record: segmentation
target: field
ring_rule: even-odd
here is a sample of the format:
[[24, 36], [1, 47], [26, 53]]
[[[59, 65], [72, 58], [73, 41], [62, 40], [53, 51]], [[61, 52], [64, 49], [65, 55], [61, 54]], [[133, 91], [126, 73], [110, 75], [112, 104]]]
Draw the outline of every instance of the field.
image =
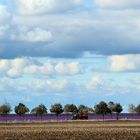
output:
[[30, 122], [23, 123], [17, 122], [19, 123], [1, 123], [0, 126], [0, 140], [140, 140], [140, 121], [97, 121], [75, 121], [59, 122], [55, 121], [57, 122], [34, 122], [30, 123]]

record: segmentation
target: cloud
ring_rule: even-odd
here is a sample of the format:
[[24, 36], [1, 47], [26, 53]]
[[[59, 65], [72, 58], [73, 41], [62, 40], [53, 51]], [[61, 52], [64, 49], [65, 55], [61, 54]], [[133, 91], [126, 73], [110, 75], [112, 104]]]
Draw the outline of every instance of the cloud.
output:
[[25, 59], [17, 58], [12, 61], [10, 63], [11, 66], [9, 70], [8, 68], [7, 75], [10, 77], [20, 77], [22, 75], [24, 67], [30, 62], [26, 62], [29, 60]]
[[[14, 101], [18, 102], [22, 99], [27, 98], [27, 97], [32, 99], [37, 96], [38, 98], [43, 96], [44, 99], [47, 95], [48, 97], [46, 98], [55, 97], [58, 92], [61, 92], [61, 96], [63, 96], [64, 91], [66, 91], [69, 85], [69, 81], [65, 79], [57, 79], [53, 80], [47, 79], [37, 79], [31, 80], [31, 79], [25, 82], [16, 81], [16, 79], [12, 79], [6, 78], [0, 80], [1, 83], [0, 88], [0, 92], [2, 92], [1, 97], [1, 99], [8, 99], [9, 102], [9, 98], [12, 102], [10, 103], [16, 102]], [[15, 98], [15, 99], [13, 102], [12, 100]]]
[[59, 74], [65, 74], [65, 75], [69, 74], [74, 75], [80, 72], [79, 65], [79, 63], [77, 62], [72, 62], [67, 64], [63, 62], [59, 62], [55, 67], [56, 72]]
[[87, 89], [90, 90], [96, 89], [100, 89], [104, 88], [104, 87], [107, 83], [108, 80], [100, 76], [93, 76], [89, 82], [86, 86]]
[[49, 61], [44, 63], [38, 61], [33, 59], [34, 58], [15, 58], [17, 59], [9, 60], [5, 60], [7, 59], [0, 60], [0, 71], [3, 76], [7, 77], [16, 78], [21, 77], [25, 75], [35, 75], [42, 76], [40, 75], [48, 76], [61, 75], [65, 76], [70, 75], [75, 75], [80, 73], [80, 67], [78, 62], [68, 62], [68, 63], [60, 61], [62, 62], [60, 62], [54, 63]]
[[[54, 13], [56, 14], [42, 14], [39, 16], [32, 15], [28, 16], [19, 15], [14, 13], [14, 8], [9, 10], [11, 10], [11, 18], [8, 20], [6, 25], [8, 28], [5, 27], [5, 24], [2, 24], [1, 27], [0, 34], [2, 41], [0, 41], [0, 58], [12, 59], [18, 57], [42, 57], [65, 58], [75, 58], [82, 57], [85, 52], [89, 52], [93, 54], [106, 55], [136, 54], [140, 53], [140, 36], [139, 38], [140, 30], [140, 22], [139, 18], [140, 10], [113, 10], [110, 12], [109, 10], [97, 8], [98, 9], [86, 9], [83, 7], [80, 12], [74, 11], [69, 14], [62, 12], [64, 14], [58, 14], [59, 12]], [[78, 4], [80, 1], [77, 1]]]
[[[117, 82], [116, 84], [117, 80], [116, 82], [115, 78], [113, 79], [109, 77], [94, 75], [96, 76], [92, 76], [91, 78], [85, 85], [86, 92], [90, 94], [90, 95], [99, 96], [101, 99], [107, 97], [107, 98], [115, 96], [119, 94], [120, 95], [124, 94], [125, 93], [126, 93], [126, 90], [127, 88], [121, 85], [121, 87]], [[123, 91], [125, 90], [125, 92], [122, 92]]]
[[109, 56], [108, 59], [111, 63], [110, 71], [111, 70], [113, 72], [120, 72], [135, 71], [140, 71], [140, 57], [139, 53], [138, 55], [129, 54], [131, 55], [119, 55]]
[[5, 24], [7, 20], [10, 20], [8, 19], [12, 16], [11, 15], [7, 10], [7, 7], [3, 5], [0, 4], [0, 25]]
[[52, 33], [48, 31], [44, 30], [40, 28], [35, 28], [31, 30], [30, 30], [26, 27], [20, 27], [19, 32], [20, 33], [13, 34], [12, 33], [11, 38], [13, 41], [17, 41], [30, 42], [47, 42], [52, 40]]
[[65, 78], [64, 80], [58, 80], [54, 81], [50, 80], [36, 80], [33, 82], [32, 82], [30, 86], [33, 88], [35, 88], [36, 92], [38, 90], [43, 90], [47, 88], [49, 89], [56, 90], [62, 90], [68, 86], [68, 82]]
[[53, 75], [51, 74], [55, 73], [53, 64], [52, 64], [49, 62], [41, 65], [35, 65], [37, 64], [30, 65], [24, 68], [24, 73], [29, 74], [35, 74], [40, 75], [38, 74], [49, 75]]
[[5, 25], [1, 26], [0, 27], [0, 39], [1, 39], [7, 36], [7, 34], [9, 30], [9, 26]]
[[93, 1], [97, 6], [101, 8], [112, 9], [112, 10], [117, 9], [139, 9], [140, 5], [140, 1], [138, 0], [131, 1], [125, 0], [93, 0]]
[[9, 4], [14, 6], [15, 9], [17, 14], [24, 15], [35, 15], [46, 14], [63, 13], [67, 11], [69, 11], [73, 10], [81, 5], [83, 0], [66, 0], [68, 1], [62, 0], [29, 0], [31, 1], [27, 0], [13, 0], [11, 4], [11, 1], [9, 0], [8, 2]]
[[[13, 40], [9, 48], [9, 45], [6, 41], [4, 47], [2, 46], [3, 50], [1, 54], [6, 57], [7, 49], [11, 49], [10, 54], [7, 54], [8, 57], [20, 57], [17, 55], [24, 56], [34, 56], [38, 57], [43, 56], [67, 58], [73, 57], [73, 58], [77, 57], [81, 57], [84, 53], [88, 51], [94, 54], [110, 55], [117, 54], [140, 53], [139, 33], [140, 33], [139, 15], [134, 12], [123, 13], [119, 13], [115, 12], [115, 13], [106, 12], [102, 11], [102, 12], [97, 13], [97, 15], [88, 14], [84, 13], [73, 15], [66, 15], [60, 16], [56, 15], [52, 15], [40, 17], [31, 17], [26, 19], [26, 24], [24, 18], [15, 17], [14, 22], [19, 26], [23, 25], [36, 28], [36, 26], [44, 30], [53, 34], [53, 41], [45, 44], [38, 44], [35, 42], [27, 43], [29, 42], [27, 36], [29, 31], [22, 33], [15, 33], [17, 38], [21, 36], [25, 37], [25, 42], [19, 44]], [[131, 20], [129, 19], [131, 14]], [[16, 55], [15, 52], [19, 52]], [[35, 30], [31, 31], [32, 32]]]
[[9, 67], [9, 61], [7, 60], [1, 60], [0, 63], [0, 70], [3, 71], [7, 70]]
[[137, 75], [137, 77], [134, 77], [130, 79], [132, 86], [133, 84], [134, 89], [138, 91], [138, 95], [140, 91], [140, 79]]

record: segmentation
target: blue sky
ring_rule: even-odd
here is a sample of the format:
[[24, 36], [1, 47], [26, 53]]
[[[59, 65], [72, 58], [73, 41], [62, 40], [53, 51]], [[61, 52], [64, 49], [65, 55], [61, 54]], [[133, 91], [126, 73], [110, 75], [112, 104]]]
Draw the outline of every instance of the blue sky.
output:
[[9, 102], [13, 107], [20, 102], [25, 103], [30, 109], [41, 103], [45, 104], [49, 108], [54, 103], [58, 102], [64, 105], [67, 103], [73, 103], [77, 105], [84, 104], [92, 107], [101, 100], [108, 102], [110, 101], [119, 102], [124, 106], [124, 112], [127, 112], [128, 104], [132, 103], [136, 105], [140, 103], [140, 36], [139, 38], [140, 30], [140, 9], [140, 1], [116, 0], [61, 0], [0, 0], [0, 74], [1, 78], [0, 93], [0, 103]]

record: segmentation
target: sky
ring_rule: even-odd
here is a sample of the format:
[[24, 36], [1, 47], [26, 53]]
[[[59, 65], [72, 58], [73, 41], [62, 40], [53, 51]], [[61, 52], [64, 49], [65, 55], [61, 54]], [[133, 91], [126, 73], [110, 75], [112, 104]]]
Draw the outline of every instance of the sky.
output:
[[49, 109], [52, 103], [60, 103], [63, 105], [72, 103], [78, 105], [83, 104], [92, 107], [101, 101], [113, 101], [123, 104], [124, 112], [128, 112], [128, 105], [131, 104], [138, 105], [140, 102], [140, 0], [134, 0], [132, 1], [124, 0], [45, 0], [0, 0], [0, 84], [0, 103], [9, 102], [13, 108], [20, 102], [24, 103], [31, 109], [42, 103]]

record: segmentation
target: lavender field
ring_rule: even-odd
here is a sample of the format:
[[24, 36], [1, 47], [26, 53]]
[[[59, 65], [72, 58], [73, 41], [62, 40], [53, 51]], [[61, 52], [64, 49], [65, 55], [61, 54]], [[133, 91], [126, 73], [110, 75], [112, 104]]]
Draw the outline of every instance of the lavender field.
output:
[[[40, 116], [33, 115], [29, 114], [19, 116], [14, 114], [9, 114], [11, 115], [2, 116], [1, 114], [0, 119], [1, 123], [3, 121], [40, 121], [40, 120], [44, 121], [47, 120], [45, 121], [58, 120], [72, 120], [72, 114], [62, 114], [57, 116], [54, 114], [48, 114]], [[128, 114], [130, 113], [126, 114], [127, 113], [123, 114], [120, 114], [118, 117], [118, 119], [123, 120], [140, 120], [140, 114]], [[103, 118], [103, 116], [102, 115], [88, 114], [88, 120], [102, 120]], [[115, 114], [111, 115], [105, 115], [104, 118], [106, 120], [115, 120], [117, 119], [117, 115]]]

